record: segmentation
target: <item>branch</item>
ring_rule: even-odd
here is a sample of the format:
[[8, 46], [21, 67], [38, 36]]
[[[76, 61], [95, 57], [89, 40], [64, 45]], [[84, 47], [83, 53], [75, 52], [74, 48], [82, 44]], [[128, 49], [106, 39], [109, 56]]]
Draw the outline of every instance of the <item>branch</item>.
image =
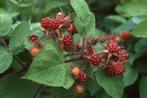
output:
[[20, 59], [16, 56], [14, 56], [14, 59], [21, 65], [24, 70], [28, 69], [26, 67]]
[[1, 36], [0, 39], [6, 49], [8, 47], [6, 42], [5, 41]]
[[37, 98], [39, 93], [40, 93], [42, 88], [43, 88], [43, 85], [41, 85], [37, 90], [34, 95], [33, 98]]
[[64, 63], [72, 62], [73, 61], [77, 61], [82, 59], [81, 55], [80, 57], [67, 60], [64, 61]]

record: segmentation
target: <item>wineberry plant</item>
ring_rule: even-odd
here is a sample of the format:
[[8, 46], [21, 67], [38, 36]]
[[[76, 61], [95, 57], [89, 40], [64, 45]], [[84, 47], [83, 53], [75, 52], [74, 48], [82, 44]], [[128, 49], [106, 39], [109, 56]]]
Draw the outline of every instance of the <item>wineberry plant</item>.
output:
[[146, 0], [116, 0], [112, 1], [108, 0], [1, 0], [0, 3], [0, 98], [147, 98], [147, 65], [146, 61], [147, 51], [147, 15], [147, 4]]

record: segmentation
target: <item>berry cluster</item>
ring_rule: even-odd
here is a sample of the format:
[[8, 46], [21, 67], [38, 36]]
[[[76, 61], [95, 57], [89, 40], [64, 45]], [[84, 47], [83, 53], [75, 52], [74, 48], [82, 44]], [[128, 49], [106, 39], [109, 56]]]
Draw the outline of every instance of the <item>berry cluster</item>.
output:
[[87, 81], [88, 77], [87, 73], [86, 73], [79, 68], [80, 67], [75, 66], [71, 69], [71, 73], [73, 77], [77, 83], [75, 87], [75, 92], [78, 94], [82, 94], [85, 90], [83, 84], [83, 83]]
[[[127, 62], [128, 58], [128, 53], [125, 49], [123, 42], [129, 40], [131, 36], [131, 32], [122, 32], [121, 34], [117, 35], [106, 35], [100, 36], [96, 38], [90, 36], [82, 39], [77, 40], [79, 41], [74, 42], [74, 35], [79, 33], [78, 32], [75, 23], [71, 20], [70, 15], [66, 16], [63, 12], [58, 12], [54, 18], [48, 17], [43, 18], [40, 23], [45, 36], [47, 36], [50, 40], [54, 40], [55, 41], [59, 44], [61, 51], [66, 51], [65, 59], [65, 63], [70, 62], [72, 62], [76, 60], [80, 60], [83, 61], [83, 64], [88, 66], [89, 65], [92, 67], [103, 67], [107, 75], [110, 76], [122, 75], [124, 73], [125, 69], [125, 63]], [[88, 78], [88, 76], [82, 67], [82, 71], [79, 67], [72, 67], [71, 72], [72, 76], [76, 82], [77, 84], [75, 88], [75, 92], [79, 94], [83, 93], [85, 90], [83, 86], [83, 84]], [[31, 52], [32, 56], [37, 56], [38, 53], [42, 46], [41, 42], [39, 41], [38, 36], [32, 34], [29, 38], [30, 42], [33, 43], [34, 48], [33, 48]], [[104, 47], [102, 51], [96, 51], [95, 47], [93, 46], [100, 44]], [[69, 60], [66, 59], [68, 58]]]

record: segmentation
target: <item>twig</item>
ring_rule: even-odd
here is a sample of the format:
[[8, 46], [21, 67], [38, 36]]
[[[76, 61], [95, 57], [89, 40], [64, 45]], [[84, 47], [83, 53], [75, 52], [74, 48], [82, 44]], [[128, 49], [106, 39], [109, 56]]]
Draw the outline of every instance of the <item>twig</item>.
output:
[[8, 47], [6, 42], [5, 41], [1, 36], [0, 39], [6, 49]]
[[64, 63], [66, 63], [74, 61], [81, 60], [82, 59], [81, 55], [80, 57], [67, 60], [64, 61]]
[[81, 53], [70, 53], [72, 54], [68, 54], [64, 55], [64, 57], [76, 55], [79, 55]]
[[40, 93], [42, 88], [43, 88], [43, 85], [41, 85], [37, 90], [34, 95], [33, 98], [37, 98], [38, 94]]
[[16, 56], [14, 56], [14, 59], [21, 65], [24, 70], [28, 69], [26, 67], [20, 59]]

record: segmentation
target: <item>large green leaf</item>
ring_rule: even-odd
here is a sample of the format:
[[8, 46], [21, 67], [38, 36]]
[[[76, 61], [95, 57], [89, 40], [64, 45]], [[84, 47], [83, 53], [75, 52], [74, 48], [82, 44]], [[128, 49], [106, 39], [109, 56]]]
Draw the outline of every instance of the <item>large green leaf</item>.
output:
[[67, 74], [66, 66], [69, 66], [66, 64], [64, 64], [64, 56], [63, 56], [61, 51], [59, 51], [57, 45], [53, 42], [49, 41], [51, 42], [47, 42], [45, 46], [42, 50], [40, 54], [35, 58], [31, 66], [31, 67], [28, 72], [24, 77], [26, 79], [32, 80], [32, 81], [36, 82], [50, 86], [54, 86], [61, 87], [69, 88], [73, 83], [73, 81]]
[[123, 81], [125, 86], [128, 86], [134, 83], [138, 77], [138, 71], [130, 66], [128, 63], [125, 67], [127, 67], [124, 69], [126, 69], [124, 74], [123, 77]]
[[87, 33], [96, 32], [95, 23], [95, 18], [94, 14], [90, 11], [88, 6], [86, 2], [84, 1], [86, 0], [70, 0], [71, 5], [75, 11], [75, 12], [77, 16], [76, 21], [75, 21], [78, 28], [79, 34], [83, 36], [85, 36]]
[[0, 98], [33, 98], [34, 95], [39, 86], [39, 85], [36, 84], [30, 81], [26, 80], [19, 79], [19, 77], [17, 76], [11, 76], [5, 79], [0, 81]]
[[0, 36], [5, 36], [9, 34], [11, 27], [12, 23], [12, 19], [10, 15], [6, 12], [4, 11], [0, 11]]
[[[135, 52], [137, 52], [138, 53], [147, 51], [146, 46], [147, 48], [147, 39], [140, 39], [135, 45], [135, 50], [134, 48]], [[140, 52], [140, 50], [141, 50], [141, 51]]]
[[146, 93], [147, 89], [147, 76], [143, 76], [145, 77], [142, 77], [140, 81], [139, 88], [140, 98], [146, 98], [147, 96], [147, 91]]
[[8, 69], [12, 62], [13, 56], [12, 58], [12, 53], [9, 53], [4, 47], [0, 46], [0, 73], [2, 73]]
[[117, 77], [110, 77], [105, 75], [107, 74], [104, 74], [103, 70], [100, 70], [96, 72], [96, 79], [99, 85], [104, 88], [104, 89], [108, 94], [114, 98], [122, 98], [124, 86], [123, 84], [122, 77], [117, 76], [119, 77], [115, 76]]
[[132, 31], [132, 34], [136, 37], [147, 38], [147, 27], [146, 29], [147, 25], [147, 20], [146, 20], [142, 22]]
[[97, 93], [97, 91], [101, 89], [101, 88], [96, 81], [90, 78], [89, 78], [87, 82], [85, 83], [86, 87], [90, 93], [92, 97], [95, 93]]
[[9, 47], [10, 51], [11, 51], [15, 54], [19, 53], [20, 52], [24, 49], [24, 39], [31, 34], [30, 28], [29, 25], [29, 21], [25, 22], [23, 22], [19, 25], [17, 27], [13, 32], [11, 38], [10, 37]]
[[119, 5], [116, 7], [116, 11], [120, 13], [125, 16], [136, 16], [147, 15], [147, 2], [143, 1], [135, 1], [137, 2], [132, 2]]

